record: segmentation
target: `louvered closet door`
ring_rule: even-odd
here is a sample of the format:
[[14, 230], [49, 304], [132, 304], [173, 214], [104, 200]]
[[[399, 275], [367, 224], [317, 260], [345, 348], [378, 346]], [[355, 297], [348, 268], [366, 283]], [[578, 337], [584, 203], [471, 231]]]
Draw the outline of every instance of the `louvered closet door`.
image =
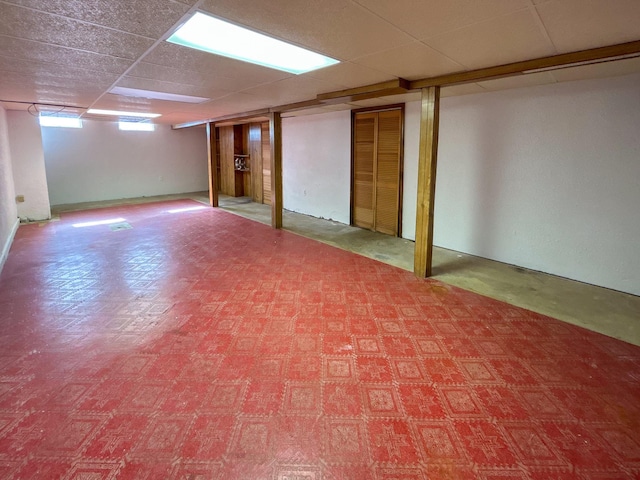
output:
[[399, 234], [399, 224], [401, 181], [402, 108], [384, 111], [359, 113], [354, 114], [353, 209], [353, 225], [396, 236]]
[[374, 188], [376, 147], [377, 139], [377, 125], [378, 117], [377, 113], [363, 113], [355, 115], [354, 127], [353, 198], [353, 222], [356, 226], [369, 229], [374, 229], [374, 219], [375, 203]]
[[375, 230], [382, 233], [398, 236], [399, 195], [400, 187], [400, 153], [401, 121], [400, 110], [392, 110], [378, 113], [378, 134], [376, 180], [376, 187]]
[[263, 190], [263, 194], [262, 203], [270, 205], [271, 203], [271, 161], [270, 140], [269, 123], [264, 121], [261, 125], [262, 157], [262, 168]]

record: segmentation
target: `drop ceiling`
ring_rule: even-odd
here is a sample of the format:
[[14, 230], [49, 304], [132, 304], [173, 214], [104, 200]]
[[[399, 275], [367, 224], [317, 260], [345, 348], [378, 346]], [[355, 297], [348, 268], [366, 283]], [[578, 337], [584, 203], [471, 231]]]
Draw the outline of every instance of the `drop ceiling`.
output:
[[[251, 0], [0, 0], [0, 99], [5, 109], [26, 109], [30, 103], [67, 105], [82, 113], [87, 108], [110, 109], [162, 113], [157, 122], [172, 124], [190, 122], [310, 100], [320, 94], [402, 78], [413, 80], [581, 50], [640, 40], [640, 0], [276, 0], [259, 2]], [[297, 76], [167, 43], [165, 39], [195, 11], [202, 11], [341, 60], [339, 65]], [[640, 58], [444, 88], [443, 95], [456, 95], [640, 72]], [[206, 102], [194, 104], [118, 96], [108, 92], [115, 86], [208, 98]], [[312, 108], [291, 114], [301, 115], [393, 102], [393, 97]], [[417, 98], [414, 93], [397, 97], [403, 101]]]

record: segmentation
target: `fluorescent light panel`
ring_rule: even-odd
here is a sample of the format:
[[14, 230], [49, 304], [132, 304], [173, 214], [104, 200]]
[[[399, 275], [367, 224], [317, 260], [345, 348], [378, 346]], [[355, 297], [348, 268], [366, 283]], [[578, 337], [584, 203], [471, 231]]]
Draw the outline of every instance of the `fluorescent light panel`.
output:
[[44, 127], [51, 127], [74, 128], [81, 128], [83, 127], [81, 119], [77, 117], [59, 116], [43, 115], [39, 115], [39, 121], [40, 125]]
[[161, 116], [161, 114], [151, 113], [137, 112], [123, 111], [109, 110], [93, 109], [89, 109], [86, 114], [105, 115], [113, 116], [132, 117], [155, 118]]
[[137, 89], [124, 87], [114, 87], [108, 92], [117, 95], [140, 98], [153, 99], [185, 103], [191, 103], [198, 104], [210, 100], [209, 98], [185, 95]]
[[300, 74], [339, 63], [339, 61], [334, 59], [221, 20], [197, 11], [193, 16], [172, 35], [167, 41], [176, 44], [239, 60], [248, 62], [288, 72], [294, 74]]
[[120, 121], [118, 125], [120, 130], [125, 131], [155, 131], [155, 125], [151, 123], [141, 122]]

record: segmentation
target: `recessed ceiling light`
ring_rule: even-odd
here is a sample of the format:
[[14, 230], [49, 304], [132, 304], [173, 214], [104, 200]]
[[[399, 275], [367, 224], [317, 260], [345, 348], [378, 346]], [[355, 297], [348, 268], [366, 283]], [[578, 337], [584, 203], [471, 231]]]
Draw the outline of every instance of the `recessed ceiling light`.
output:
[[86, 114], [107, 115], [113, 116], [132, 117], [155, 118], [161, 116], [161, 114], [151, 113], [137, 112], [121, 111], [111, 110], [93, 109], [89, 109]]
[[296, 74], [300, 74], [339, 63], [337, 60], [244, 28], [210, 16], [197, 11], [193, 16], [174, 33], [167, 41], [176, 44], [239, 60], [248, 62]]
[[209, 98], [185, 95], [160, 92], [138, 89], [123, 87], [114, 87], [108, 93], [119, 95], [140, 98], [153, 99], [186, 103], [191, 103], [198, 104], [210, 100]]

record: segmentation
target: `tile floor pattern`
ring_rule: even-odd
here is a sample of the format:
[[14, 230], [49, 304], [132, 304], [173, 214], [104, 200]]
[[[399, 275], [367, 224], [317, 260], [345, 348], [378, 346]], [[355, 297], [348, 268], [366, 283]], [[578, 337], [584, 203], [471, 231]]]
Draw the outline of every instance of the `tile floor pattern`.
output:
[[[198, 205], [191, 201], [176, 201], [65, 214], [60, 222], [20, 227], [0, 280], [0, 478], [5, 479], [423, 479], [640, 479], [640, 348], [434, 281], [420, 280], [408, 272], [211, 208], [173, 212]], [[111, 230], [108, 225], [73, 227], [78, 223], [119, 217], [133, 228]]]

